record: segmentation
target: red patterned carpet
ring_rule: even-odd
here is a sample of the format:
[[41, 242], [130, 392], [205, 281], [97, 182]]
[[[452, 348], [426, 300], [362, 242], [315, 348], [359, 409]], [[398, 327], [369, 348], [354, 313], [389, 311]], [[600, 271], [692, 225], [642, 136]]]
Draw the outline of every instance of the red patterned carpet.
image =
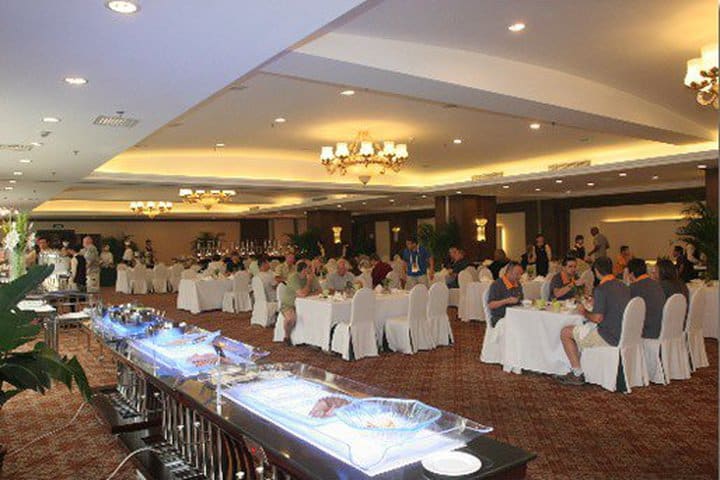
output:
[[[272, 360], [305, 362], [370, 384], [377, 385], [403, 396], [415, 398], [495, 427], [494, 437], [536, 453], [539, 457], [529, 465], [529, 478], [536, 479], [713, 479], [718, 478], [718, 350], [716, 341], [706, 341], [712, 367], [699, 370], [690, 380], [637, 389], [630, 395], [614, 394], [593, 386], [577, 388], [560, 386], [547, 376], [530, 374], [518, 375], [503, 373], [500, 367], [480, 363], [478, 359], [484, 328], [482, 324], [453, 322], [456, 346], [410, 356], [391, 354], [351, 363], [306, 347], [289, 347], [271, 342], [272, 330], [249, 325], [248, 316], [212, 312], [196, 315], [175, 310], [175, 295], [151, 295], [141, 298], [145, 304], [167, 310], [170, 317], [191, 322], [210, 329], [221, 329], [227, 335], [270, 350]], [[2, 478], [22, 480], [62, 479], [83, 480], [104, 480], [126, 454], [100, 426], [91, 408], [85, 407], [75, 422], [67, 428], [6, 459]], [[59, 386], [44, 397], [33, 393], [25, 393], [11, 400], [0, 413], [0, 442], [12, 449], [23, 445], [38, 435], [61, 426], [70, 420], [81, 402], [77, 394]], [[98, 362], [95, 347], [91, 354], [86, 353], [84, 336], [70, 331], [61, 336], [62, 353], [79, 355], [93, 385], [108, 384], [114, 379], [114, 369], [108, 360]], [[128, 463], [115, 478], [126, 480], [135, 479], [132, 466]], [[130, 297], [106, 291], [106, 302], [127, 302]]]

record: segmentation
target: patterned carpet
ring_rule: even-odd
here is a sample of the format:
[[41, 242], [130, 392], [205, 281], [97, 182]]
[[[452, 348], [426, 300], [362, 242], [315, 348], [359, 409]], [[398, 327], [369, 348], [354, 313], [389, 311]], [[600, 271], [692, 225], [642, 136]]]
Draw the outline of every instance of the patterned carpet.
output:
[[[699, 370], [690, 380], [636, 389], [631, 395], [613, 394], [594, 386], [577, 388], [560, 386], [547, 376], [531, 374], [515, 375], [502, 372], [500, 367], [480, 363], [478, 359], [484, 328], [483, 324], [452, 322], [456, 345], [410, 356], [389, 354], [352, 363], [307, 347], [289, 347], [271, 342], [272, 330], [249, 325], [249, 315], [233, 315], [217, 312], [193, 315], [175, 310], [175, 295], [149, 295], [142, 298], [144, 304], [166, 310], [171, 318], [188, 321], [210, 329], [221, 329], [227, 335], [270, 350], [274, 361], [300, 361], [387, 389], [401, 396], [414, 398], [496, 427], [491, 436], [539, 454], [529, 467], [529, 477], [533, 479], [714, 479], [718, 477], [718, 350], [716, 341], [708, 340], [706, 344], [712, 367]], [[104, 480], [127, 453], [102, 429], [91, 408], [85, 407], [72, 425], [6, 459], [2, 478], [22, 480], [62, 479], [83, 480]], [[77, 394], [59, 386], [43, 397], [34, 393], [25, 393], [11, 400], [0, 413], [0, 442], [12, 449], [23, 445], [42, 433], [60, 427], [70, 420], [81, 402]], [[85, 350], [85, 336], [70, 331], [61, 336], [62, 353], [79, 355], [93, 385], [109, 384], [113, 379], [115, 371], [109, 361], [98, 362], [96, 347], [90, 355]], [[105, 291], [105, 302], [127, 302], [130, 297]], [[127, 480], [134, 478], [132, 466], [128, 463], [115, 478]]]

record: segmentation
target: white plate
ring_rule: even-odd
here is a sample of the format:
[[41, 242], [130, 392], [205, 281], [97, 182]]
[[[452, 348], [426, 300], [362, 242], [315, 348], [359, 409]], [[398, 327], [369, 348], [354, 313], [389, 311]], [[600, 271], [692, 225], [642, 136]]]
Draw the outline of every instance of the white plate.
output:
[[430, 472], [438, 475], [447, 476], [462, 476], [471, 474], [477, 472], [482, 466], [481, 460], [470, 454], [462, 452], [453, 451], [431, 456], [421, 461], [424, 468]]

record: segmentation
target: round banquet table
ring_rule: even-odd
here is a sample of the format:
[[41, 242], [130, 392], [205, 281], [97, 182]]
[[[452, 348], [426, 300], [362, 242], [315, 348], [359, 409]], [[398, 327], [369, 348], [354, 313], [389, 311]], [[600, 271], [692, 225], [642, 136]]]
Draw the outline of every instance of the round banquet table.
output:
[[579, 325], [583, 323], [584, 317], [576, 313], [564, 312], [555, 312], [522, 307], [508, 307], [506, 311], [506, 316], [500, 321], [505, 323], [503, 337], [502, 360], [503, 370], [519, 373], [524, 369], [549, 374], [567, 374], [570, 370], [570, 365], [565, 354], [560, 338], [560, 333], [563, 327], [570, 325]]
[[178, 288], [177, 308], [183, 310], [188, 310], [194, 314], [200, 313], [201, 311], [218, 310], [222, 308], [223, 297], [225, 293], [232, 290], [232, 280], [229, 278], [197, 278], [193, 279], [181, 279]]
[[691, 282], [687, 284], [691, 297], [699, 294], [705, 296], [704, 301], [704, 307], [702, 315], [703, 319], [703, 336], [718, 339], [720, 338], [720, 320], [719, 297], [720, 292], [718, 282], [714, 282], [710, 285], [706, 285], [701, 282]]
[[[322, 298], [318, 296], [296, 298], [296, 304], [297, 321], [293, 335], [293, 341], [297, 344], [306, 344], [319, 347], [326, 351], [330, 350], [331, 331], [333, 326], [341, 322], [349, 322], [351, 313], [351, 299], [335, 300], [331, 298]], [[389, 318], [407, 315], [409, 304], [408, 291], [399, 291], [391, 294], [375, 294], [376, 302], [376, 316], [375, 321], [377, 338], [382, 339], [386, 320]]]

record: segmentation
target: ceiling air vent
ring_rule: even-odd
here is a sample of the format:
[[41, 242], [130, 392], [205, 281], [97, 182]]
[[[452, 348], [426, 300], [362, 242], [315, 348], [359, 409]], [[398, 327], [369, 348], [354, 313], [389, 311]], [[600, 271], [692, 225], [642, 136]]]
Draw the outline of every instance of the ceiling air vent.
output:
[[250, 213], [251, 212], [258, 211], [260, 210], [260, 207], [258, 206], [253, 206], [249, 208]]
[[139, 122], [139, 120], [127, 117], [120, 115], [108, 116], [104, 115], [100, 115], [94, 120], [93, 124], [100, 126], [132, 128]]
[[500, 171], [495, 171], [497, 172], [491, 172], [474, 175], [470, 179], [475, 182], [480, 181], [496, 178], [504, 176], [504, 172]]
[[311, 198], [311, 201], [314, 202], [319, 202], [327, 200], [328, 198], [327, 196], [323, 196], [321, 197], [317, 197]]
[[0, 151], [26, 152], [32, 150], [33, 145], [29, 144], [0, 144]]
[[572, 169], [587, 167], [591, 165], [591, 160], [579, 160], [581, 161], [576, 161], [561, 163], [552, 164], [548, 166], [548, 171], [561, 171], [565, 170]]

